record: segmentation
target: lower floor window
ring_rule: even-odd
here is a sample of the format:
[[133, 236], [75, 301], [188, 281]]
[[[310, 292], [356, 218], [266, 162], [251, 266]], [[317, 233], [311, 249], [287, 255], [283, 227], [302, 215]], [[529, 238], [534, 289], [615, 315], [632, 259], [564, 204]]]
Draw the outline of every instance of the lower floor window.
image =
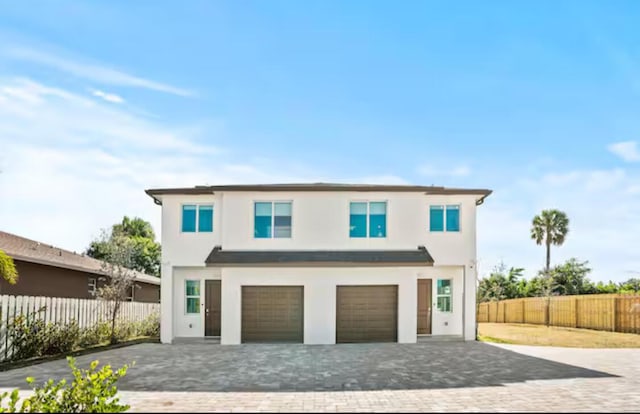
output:
[[200, 313], [200, 281], [196, 280], [185, 280], [186, 306], [186, 314], [195, 314]]
[[449, 279], [437, 279], [437, 307], [438, 311], [445, 312], [452, 312], [452, 281]]

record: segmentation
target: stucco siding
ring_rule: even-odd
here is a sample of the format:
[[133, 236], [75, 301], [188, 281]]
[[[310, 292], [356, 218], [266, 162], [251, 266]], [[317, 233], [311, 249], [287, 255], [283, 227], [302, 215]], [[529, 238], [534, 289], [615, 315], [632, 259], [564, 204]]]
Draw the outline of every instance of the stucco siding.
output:
[[[185, 303], [185, 280], [198, 280], [201, 287], [201, 306], [204, 307], [204, 281], [208, 279], [220, 279], [222, 292], [221, 318], [221, 343], [226, 344], [240, 344], [241, 326], [241, 286], [272, 285], [289, 285], [304, 286], [304, 344], [335, 344], [336, 316], [336, 290], [338, 285], [398, 285], [398, 342], [416, 343], [417, 309], [417, 282], [419, 278], [432, 279], [434, 293], [433, 298], [432, 335], [462, 335], [462, 306], [463, 272], [461, 267], [443, 267], [312, 268], [180, 268], [174, 269], [173, 337], [204, 337], [204, 310], [197, 314], [187, 314]], [[436, 279], [452, 279], [453, 312], [439, 312], [436, 308]]]
[[[169, 343], [176, 337], [199, 337], [204, 335], [204, 313], [185, 314], [185, 279], [198, 280], [201, 284], [201, 307], [204, 300], [204, 279], [221, 279], [221, 343], [226, 344], [240, 343], [241, 327], [241, 286], [246, 285], [304, 285], [304, 342], [311, 344], [335, 344], [336, 285], [350, 285], [393, 284], [398, 286], [398, 342], [415, 342], [417, 319], [417, 278], [432, 278], [432, 335], [459, 335], [468, 340], [475, 339], [476, 221], [476, 194], [427, 195], [422, 192], [286, 192], [271, 192], [221, 191], [209, 195], [191, 195], [169, 194], [162, 196], [162, 342]], [[219, 245], [226, 251], [313, 250], [407, 250], [425, 246], [435, 261], [433, 267], [376, 266], [368, 267], [260, 267], [205, 267], [205, 260], [213, 248]], [[292, 205], [292, 238], [254, 238], [254, 203], [258, 201], [290, 201]], [[349, 205], [350, 201], [387, 201], [387, 235], [382, 238], [349, 238]], [[182, 208], [183, 204], [214, 204], [214, 227], [211, 233], [185, 233], [181, 231]], [[429, 232], [429, 209], [431, 205], [458, 205], [460, 209], [460, 232]], [[437, 278], [452, 279], [452, 313], [438, 312], [436, 308]]]

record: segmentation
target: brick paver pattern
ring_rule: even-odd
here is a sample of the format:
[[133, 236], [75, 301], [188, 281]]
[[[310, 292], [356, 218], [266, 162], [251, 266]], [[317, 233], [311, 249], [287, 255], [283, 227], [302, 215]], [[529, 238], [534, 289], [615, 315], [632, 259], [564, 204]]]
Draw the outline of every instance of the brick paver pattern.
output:
[[[78, 365], [85, 366], [94, 358], [117, 367], [125, 363], [136, 362], [119, 386], [122, 399], [132, 405], [132, 411], [145, 412], [174, 411], [243, 412], [347, 412], [492, 411], [605, 412], [640, 411], [640, 349], [584, 349], [485, 344], [476, 342], [432, 342], [419, 344], [281, 345], [264, 344], [231, 346], [208, 344], [178, 344], [174, 345], [144, 344], [78, 357]], [[67, 361], [54, 361], [0, 373], [0, 392], [18, 386], [25, 389], [24, 377], [33, 376], [38, 380], [68, 377]]]

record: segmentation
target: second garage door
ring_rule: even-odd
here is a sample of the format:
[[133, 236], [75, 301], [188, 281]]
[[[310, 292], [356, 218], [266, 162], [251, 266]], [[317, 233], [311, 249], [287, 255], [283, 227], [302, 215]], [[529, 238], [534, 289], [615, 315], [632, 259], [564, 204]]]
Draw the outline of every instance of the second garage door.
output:
[[242, 342], [303, 342], [303, 286], [242, 286], [242, 315], [241, 338]]
[[337, 286], [336, 342], [340, 343], [357, 342], [397, 342], [397, 285], [373, 285], [371, 286]]

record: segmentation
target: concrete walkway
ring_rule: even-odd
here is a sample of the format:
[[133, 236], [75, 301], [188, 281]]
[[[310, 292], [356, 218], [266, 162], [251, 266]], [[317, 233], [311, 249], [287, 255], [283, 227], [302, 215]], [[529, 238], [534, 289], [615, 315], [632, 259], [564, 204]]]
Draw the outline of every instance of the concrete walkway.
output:
[[[257, 345], [223, 346], [207, 344], [184, 344], [174, 345], [142, 344], [78, 358], [79, 365], [84, 366], [94, 359], [117, 366], [136, 360], [136, 364], [120, 384], [123, 398], [131, 404], [134, 411], [456, 411], [640, 411], [640, 350], [632, 349], [608, 350], [529, 347], [456, 342], [409, 344], [364, 344], [320, 346], [298, 345]], [[0, 373], [0, 387], [24, 386], [24, 378], [30, 375], [42, 380], [67, 376], [66, 361], [57, 361]]]

